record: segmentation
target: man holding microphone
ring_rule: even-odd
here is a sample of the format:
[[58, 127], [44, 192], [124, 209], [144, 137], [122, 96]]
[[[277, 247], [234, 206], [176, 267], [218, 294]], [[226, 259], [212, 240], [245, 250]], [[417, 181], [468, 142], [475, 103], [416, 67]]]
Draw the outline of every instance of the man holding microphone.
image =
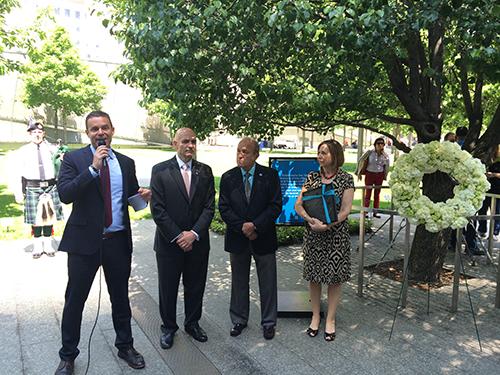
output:
[[118, 356], [127, 362], [130, 367], [137, 369], [145, 367], [144, 358], [134, 349], [131, 327], [131, 312], [128, 294], [128, 282], [131, 270], [132, 239], [128, 207], [128, 199], [138, 193], [144, 200], [149, 201], [151, 197], [150, 189], [139, 188], [135, 172], [134, 160], [111, 149], [111, 142], [115, 131], [108, 113], [100, 111], [93, 111], [86, 116], [86, 133], [90, 140], [90, 145], [65, 155], [57, 183], [61, 202], [73, 204], [72, 212], [67, 222], [58, 251], [68, 252], [68, 282], [66, 290], [61, 329], [62, 333], [62, 346], [59, 352], [61, 361], [55, 375], [74, 374], [74, 360], [78, 356], [82, 315], [84, 305], [90, 291], [97, 270], [102, 265], [111, 301], [113, 325], [116, 333], [115, 345], [118, 349]]

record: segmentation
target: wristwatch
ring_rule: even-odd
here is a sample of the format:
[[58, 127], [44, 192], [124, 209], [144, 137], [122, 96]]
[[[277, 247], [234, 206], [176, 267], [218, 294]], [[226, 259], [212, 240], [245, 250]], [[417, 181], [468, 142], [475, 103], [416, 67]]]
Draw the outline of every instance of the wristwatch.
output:
[[90, 165], [90, 167], [94, 172], [98, 174], [99, 172], [99, 170], [92, 165]]

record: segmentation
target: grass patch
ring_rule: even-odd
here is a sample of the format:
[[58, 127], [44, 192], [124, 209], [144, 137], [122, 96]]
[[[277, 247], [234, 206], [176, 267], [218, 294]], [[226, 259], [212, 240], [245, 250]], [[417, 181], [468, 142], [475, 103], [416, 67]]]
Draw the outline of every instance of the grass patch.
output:
[[13, 194], [8, 190], [6, 185], [0, 185], [0, 217], [2, 218], [9, 217], [13, 217], [23, 215], [23, 206], [17, 203], [16, 202]]
[[138, 221], [148, 219], [152, 219], [152, 216], [149, 205], [144, 209], [136, 212], [133, 208], [129, 206], [129, 212], [130, 220], [133, 221]]
[[7, 152], [11, 151], [16, 150], [25, 144], [27, 143], [8, 142], [0, 142], [0, 156], [4, 156]]
[[341, 168], [345, 170], [346, 172], [353, 173], [355, 172], [357, 165], [357, 163], [351, 162], [345, 162]]

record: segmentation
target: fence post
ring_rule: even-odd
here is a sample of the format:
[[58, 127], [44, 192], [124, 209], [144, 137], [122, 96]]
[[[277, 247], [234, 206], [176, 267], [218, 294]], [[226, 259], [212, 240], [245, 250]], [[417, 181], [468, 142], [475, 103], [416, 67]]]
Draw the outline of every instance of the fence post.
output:
[[460, 255], [462, 244], [462, 229], [460, 228], [456, 230], [456, 243], [455, 252], [454, 273], [453, 284], [452, 299], [451, 312], [457, 312], [458, 306], [459, 280], [460, 278], [460, 264], [461, 264], [460, 260], [461, 254]]
[[[488, 244], [488, 247], [487, 252], [488, 250], [490, 260], [492, 259], [493, 243], [493, 239], [495, 222], [496, 218], [492, 217], [489, 220]], [[491, 196], [490, 213], [490, 215], [495, 215], [496, 213], [496, 207], [498, 203], [497, 200], [496, 196]]]
[[[390, 212], [389, 230], [389, 242], [392, 243], [394, 235], [393, 233], [394, 231], [394, 216], [392, 212], [391, 213]], [[393, 211], [394, 209], [393, 201], [392, 197], [392, 193], [391, 195], [390, 207], [391, 211]]]
[[401, 301], [401, 305], [403, 308], [406, 307], [407, 300], [408, 282], [408, 266], [410, 253], [411, 249], [410, 234], [410, 223], [408, 219], [404, 219], [406, 220], [405, 235], [405, 243], [403, 271], [403, 284], [402, 288], [403, 288]]
[[[364, 258], [365, 236], [365, 213], [363, 205], [360, 211], [359, 226], [359, 252], [358, 256], [359, 260], [358, 261], [358, 289], [357, 294], [360, 298], [363, 296], [363, 285], [364, 279], [363, 275], [364, 269]], [[364, 188], [362, 190], [364, 193]]]

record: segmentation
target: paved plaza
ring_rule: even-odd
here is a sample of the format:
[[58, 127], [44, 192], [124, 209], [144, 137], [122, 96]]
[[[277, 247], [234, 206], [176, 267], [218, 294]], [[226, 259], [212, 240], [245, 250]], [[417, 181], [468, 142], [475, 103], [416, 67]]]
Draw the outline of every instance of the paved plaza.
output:
[[[480, 352], [465, 287], [461, 282], [458, 313], [450, 313], [451, 285], [429, 293], [415, 288], [408, 290], [408, 307], [398, 313], [391, 341], [389, 337], [400, 289], [400, 283], [374, 275], [362, 298], [357, 296], [357, 236], [353, 236], [353, 278], [344, 286], [341, 306], [337, 316], [337, 339], [331, 343], [326, 343], [321, 335], [311, 339], [304, 333], [310, 321], [307, 316], [279, 317], [276, 338], [270, 341], [264, 340], [259, 326], [258, 289], [254, 269], [251, 282], [251, 313], [249, 327], [241, 336], [234, 338], [229, 335], [231, 324], [229, 319], [230, 277], [229, 257], [223, 250], [223, 237], [213, 234], [203, 318], [200, 323], [210, 336], [208, 343], [197, 343], [180, 329], [177, 333], [174, 348], [166, 351], [159, 347], [160, 324], [158, 301], [156, 261], [152, 247], [154, 223], [151, 219], [133, 223], [135, 248], [130, 288], [135, 346], [146, 358], [145, 370], [133, 370], [117, 357], [109, 302], [103, 277], [102, 282], [102, 297], [98, 322], [91, 341], [89, 374], [380, 374], [406, 373], [411, 374], [497, 374], [500, 367], [500, 310], [494, 307], [496, 267], [482, 259], [473, 267], [466, 262], [466, 272], [476, 278], [468, 280], [482, 345]], [[57, 353], [60, 345], [60, 322], [66, 282], [66, 253], [59, 253], [53, 258], [32, 259], [27, 240], [0, 243], [0, 302], [0, 375], [25, 375], [52, 374], [59, 360]], [[307, 291], [307, 286], [301, 276], [301, 246], [281, 247], [278, 253], [279, 290]], [[97, 276], [84, 312], [80, 355], [76, 361], [76, 374], [84, 374], [88, 358], [88, 339], [97, 314], [99, 287]], [[388, 244], [388, 232], [385, 226], [366, 246], [366, 264], [377, 263]], [[402, 257], [402, 241], [398, 238], [396, 247], [387, 254], [387, 260]], [[179, 323], [182, 327], [183, 303], [181, 292], [178, 304]], [[499, 250], [497, 242], [494, 254], [497, 259]], [[383, 223], [383, 219], [378, 219], [375, 224]], [[365, 281], [370, 274], [365, 270]]]

